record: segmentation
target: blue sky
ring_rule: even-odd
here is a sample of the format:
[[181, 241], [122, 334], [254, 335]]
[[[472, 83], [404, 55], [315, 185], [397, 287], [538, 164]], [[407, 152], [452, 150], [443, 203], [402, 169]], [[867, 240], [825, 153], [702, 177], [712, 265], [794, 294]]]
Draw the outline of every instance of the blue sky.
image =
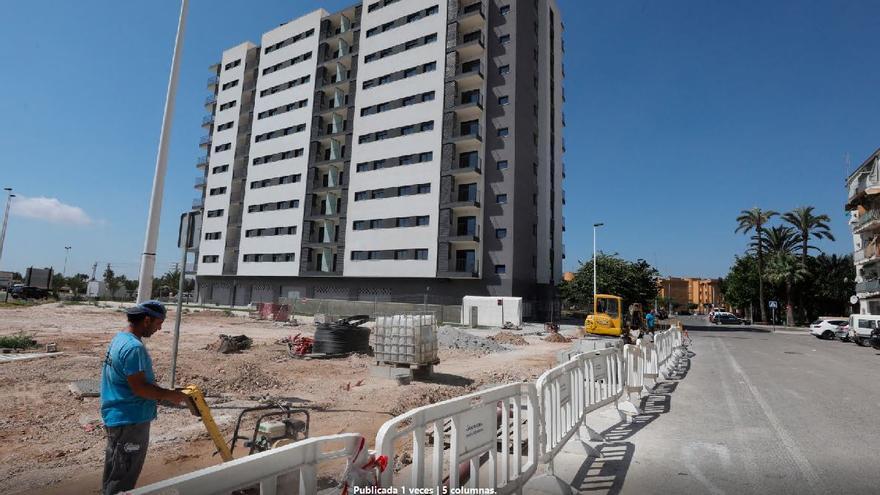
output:
[[[738, 211], [755, 206], [784, 211], [806, 203], [831, 216], [836, 242], [818, 243], [827, 252], [842, 253], [853, 250], [845, 216], [844, 153], [852, 155], [852, 169], [880, 146], [880, 66], [875, 64], [880, 48], [875, 19], [880, 18], [880, 3], [844, 1], [721, 2], [722, 1], [560, 1], [565, 30], [566, 105], [566, 270], [591, 257], [593, 221], [606, 222], [599, 236], [599, 248], [629, 258], [646, 258], [668, 275], [717, 276], [725, 274], [734, 256], [745, 248], [746, 238], [733, 232]], [[21, 270], [30, 265], [63, 267], [65, 245], [72, 246], [68, 272], [87, 272], [96, 260], [132, 277], [137, 274], [179, 6], [179, 2], [31, 1], [5, 4], [0, 42], [8, 48], [0, 53], [4, 77], [0, 78], [0, 187], [10, 186], [27, 199], [11, 218], [0, 268]], [[191, 0], [171, 144], [157, 266], [160, 273], [179, 257], [175, 246], [177, 219], [196, 195], [194, 183], [208, 68], [225, 49], [246, 40], [258, 42], [261, 33], [319, 7], [335, 10], [351, 4], [347, 1], [275, 1], [247, 2]]]

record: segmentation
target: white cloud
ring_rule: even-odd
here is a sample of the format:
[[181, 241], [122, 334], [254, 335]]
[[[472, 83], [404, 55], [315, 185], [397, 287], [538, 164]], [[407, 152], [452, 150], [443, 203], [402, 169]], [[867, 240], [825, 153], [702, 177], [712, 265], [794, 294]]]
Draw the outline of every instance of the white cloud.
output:
[[63, 203], [56, 198], [38, 197], [30, 197], [17, 196], [13, 198], [11, 206], [11, 214], [18, 216], [41, 220], [53, 223], [83, 225], [91, 225], [95, 223], [82, 208]]

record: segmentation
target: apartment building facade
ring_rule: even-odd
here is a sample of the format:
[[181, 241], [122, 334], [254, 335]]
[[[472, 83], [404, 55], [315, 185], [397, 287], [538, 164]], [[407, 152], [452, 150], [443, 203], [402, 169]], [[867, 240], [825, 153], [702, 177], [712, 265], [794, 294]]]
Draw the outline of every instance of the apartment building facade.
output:
[[559, 11], [553, 0], [369, 0], [334, 13], [319, 9], [264, 33], [259, 45], [247, 42], [224, 51], [220, 62], [213, 65], [203, 125], [208, 132], [199, 143], [208, 152], [197, 160], [196, 188], [203, 192], [193, 206], [203, 211], [197, 264], [198, 296], [202, 302], [237, 305], [286, 297], [368, 300], [405, 300], [408, 296], [425, 294], [453, 301], [465, 295], [519, 296], [536, 301], [552, 300], [561, 277], [564, 191], [562, 24]]
[[711, 279], [687, 277], [666, 277], [658, 279], [659, 297], [665, 299], [669, 299], [670, 306], [674, 308], [680, 307], [685, 310], [692, 304], [699, 313], [708, 313], [712, 308], [723, 307], [723, 300], [718, 279]]
[[848, 191], [846, 210], [850, 212], [849, 224], [852, 231], [854, 251], [853, 260], [856, 271], [856, 292], [860, 314], [880, 314], [880, 248], [880, 199], [880, 150], [877, 150], [856, 169], [848, 178], [846, 184]]

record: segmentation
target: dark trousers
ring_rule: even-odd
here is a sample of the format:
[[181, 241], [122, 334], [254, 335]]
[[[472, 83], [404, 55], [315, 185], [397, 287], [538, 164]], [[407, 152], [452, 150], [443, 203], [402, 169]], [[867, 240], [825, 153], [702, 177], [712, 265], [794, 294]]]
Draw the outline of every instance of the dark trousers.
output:
[[107, 495], [112, 495], [121, 491], [130, 490], [134, 488], [143, 466], [149, 441], [150, 421], [136, 424], [106, 428], [107, 438], [102, 486], [102, 494]]

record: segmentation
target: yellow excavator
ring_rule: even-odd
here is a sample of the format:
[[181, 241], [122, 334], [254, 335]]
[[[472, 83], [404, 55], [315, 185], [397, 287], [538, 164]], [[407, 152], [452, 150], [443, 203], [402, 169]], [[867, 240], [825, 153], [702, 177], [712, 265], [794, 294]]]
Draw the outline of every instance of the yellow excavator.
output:
[[585, 321], [584, 330], [585, 334], [591, 334], [615, 336], [621, 336], [623, 329], [622, 298], [614, 295], [601, 294], [597, 294], [594, 299], [593, 304], [593, 314], [588, 315]]

